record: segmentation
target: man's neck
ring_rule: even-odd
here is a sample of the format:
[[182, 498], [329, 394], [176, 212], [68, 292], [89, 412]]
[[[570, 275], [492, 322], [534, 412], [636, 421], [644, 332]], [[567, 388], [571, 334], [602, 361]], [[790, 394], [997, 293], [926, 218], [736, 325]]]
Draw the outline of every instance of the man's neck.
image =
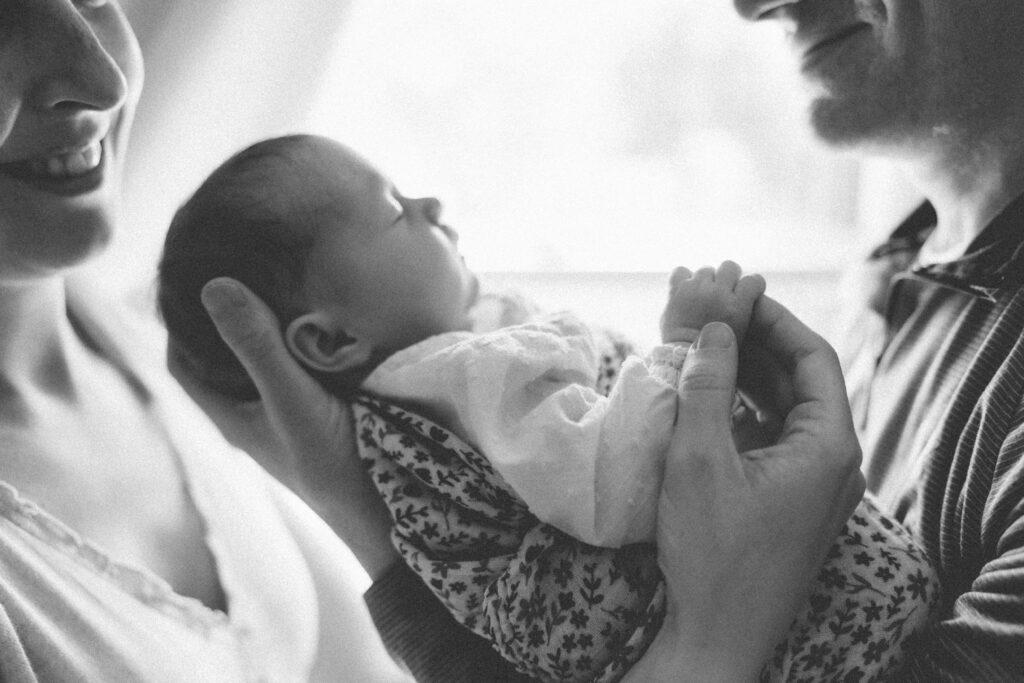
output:
[[914, 182], [935, 208], [938, 219], [937, 225], [921, 252], [921, 260], [926, 263], [948, 261], [962, 256], [974, 240], [1002, 210], [1024, 192], [1024, 140], [1018, 135], [994, 135], [988, 140], [953, 140], [946, 131], [936, 131], [936, 143], [923, 154], [909, 161], [908, 168]]

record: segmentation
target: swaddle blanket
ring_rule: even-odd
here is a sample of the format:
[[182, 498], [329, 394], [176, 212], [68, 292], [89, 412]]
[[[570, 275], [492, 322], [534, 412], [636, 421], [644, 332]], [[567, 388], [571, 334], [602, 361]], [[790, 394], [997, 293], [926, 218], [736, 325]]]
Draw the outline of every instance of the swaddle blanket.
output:
[[[390, 402], [363, 395], [354, 404], [360, 454], [394, 521], [392, 540], [402, 556], [458, 621], [486, 639], [521, 671], [543, 681], [617, 681], [642, 656], [664, 618], [664, 586], [652, 544], [635, 544], [613, 549], [591, 546], [537, 520], [479, 452], [443, 427]], [[939, 594], [933, 569], [906, 531], [880, 513], [871, 501], [865, 498], [832, 547], [807, 604], [761, 674], [764, 681], [877, 680], [899, 664], [902, 644], [924, 623]]]

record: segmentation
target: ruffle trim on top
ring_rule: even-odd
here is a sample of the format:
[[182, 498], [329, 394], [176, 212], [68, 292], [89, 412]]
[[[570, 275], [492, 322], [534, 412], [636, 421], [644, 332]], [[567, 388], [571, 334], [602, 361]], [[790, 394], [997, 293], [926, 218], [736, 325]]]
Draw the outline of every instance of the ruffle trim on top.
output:
[[199, 600], [177, 593], [165, 580], [146, 569], [118, 562], [30, 500], [23, 498], [13, 486], [0, 479], [0, 513], [23, 531], [66, 555], [134, 597], [144, 604], [183, 624], [190, 629], [208, 637], [215, 631], [231, 631], [236, 638], [244, 639], [244, 629], [236, 628], [226, 613], [208, 607]]

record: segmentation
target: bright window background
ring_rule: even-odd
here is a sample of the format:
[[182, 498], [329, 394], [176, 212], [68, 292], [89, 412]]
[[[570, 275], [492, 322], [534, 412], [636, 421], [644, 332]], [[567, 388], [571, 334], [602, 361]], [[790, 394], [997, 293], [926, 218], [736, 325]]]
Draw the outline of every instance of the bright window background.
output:
[[408, 195], [429, 194], [443, 198], [447, 221], [459, 229], [468, 263], [496, 287], [515, 287], [550, 308], [570, 307], [648, 341], [655, 334], [668, 272], [676, 265], [699, 266], [730, 258], [768, 275], [769, 291], [826, 334], [835, 311], [837, 274], [896, 221], [914, 196], [885, 164], [870, 165], [820, 147], [807, 128], [802, 84], [779, 26], [742, 22], [728, 0], [524, 0], [296, 0], [281, 2], [178, 0], [173, 4], [125, 0], [147, 56], [147, 84], [138, 116], [127, 176], [125, 226], [115, 246], [98, 265], [119, 286], [145, 290], [139, 304], [149, 312], [153, 269], [171, 213], [221, 160], [257, 139], [298, 130], [323, 133], [348, 143], [375, 161]]
[[[654, 341], [668, 271], [677, 264], [700, 265], [730, 258], [767, 275], [770, 292], [825, 334], [836, 312], [838, 272], [897, 220], [915, 197], [889, 166], [846, 159], [815, 144], [806, 127], [800, 83], [778, 26], [744, 24], [734, 14], [730, 0], [299, 0], [123, 0], [147, 57], [147, 84], [138, 113], [126, 177], [124, 228], [95, 270], [113, 290], [121, 290], [151, 318], [154, 267], [170, 216], [207, 174], [227, 156], [259, 138], [295, 131], [317, 131], [347, 142], [377, 162], [409, 194], [435, 194], [446, 201], [447, 220], [460, 230], [468, 261], [492, 287], [519, 289], [548, 308], [570, 308], [646, 343]], [[162, 345], [162, 333], [153, 325], [154, 342]]]
[[857, 210], [862, 171], [856, 162], [819, 148], [805, 128], [803, 100], [791, 58], [778, 26], [749, 26], [736, 17], [727, 0], [558, 1], [540, 0], [495, 3], [472, 0], [378, 0], [353, 4], [326, 80], [302, 129], [311, 129], [344, 140], [370, 157], [408, 194], [433, 194], [445, 200], [447, 220], [462, 232], [462, 248], [472, 266], [481, 271], [667, 271], [677, 264], [699, 265], [731, 258], [757, 270], [835, 270], [858, 245]]

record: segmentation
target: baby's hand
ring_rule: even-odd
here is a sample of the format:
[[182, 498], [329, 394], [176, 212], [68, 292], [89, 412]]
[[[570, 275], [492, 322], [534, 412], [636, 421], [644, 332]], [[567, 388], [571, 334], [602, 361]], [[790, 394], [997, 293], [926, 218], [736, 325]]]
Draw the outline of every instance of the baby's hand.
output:
[[662, 343], [694, 341], [703, 327], [710, 322], [724, 322], [731, 327], [738, 340], [742, 341], [748, 326], [754, 303], [764, 292], [766, 285], [762, 276], [756, 274], [743, 276], [740, 266], [730, 261], [725, 261], [717, 269], [703, 268], [694, 273], [683, 267], [676, 268], [670, 278], [670, 295], [661, 319]]

